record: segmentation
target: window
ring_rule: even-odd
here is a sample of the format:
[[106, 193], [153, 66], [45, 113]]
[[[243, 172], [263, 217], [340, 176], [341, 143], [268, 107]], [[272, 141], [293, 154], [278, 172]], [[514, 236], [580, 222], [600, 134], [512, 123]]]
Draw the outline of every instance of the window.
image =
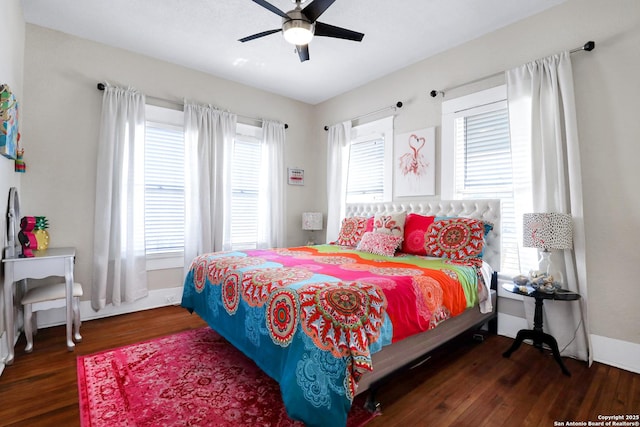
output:
[[260, 184], [262, 157], [261, 128], [239, 123], [237, 127], [237, 133], [234, 141], [233, 148], [231, 178], [231, 207], [230, 238], [232, 249], [253, 249], [257, 247], [258, 233], [258, 221]]
[[[146, 115], [144, 168], [145, 180], [145, 245], [148, 262], [148, 269], [178, 267], [183, 266], [182, 253], [184, 249], [184, 145], [183, 112], [175, 110], [148, 105], [146, 105]], [[169, 263], [157, 260], [173, 258]]]
[[536, 265], [535, 252], [518, 250], [518, 232], [520, 219], [516, 218], [514, 200], [515, 190], [512, 170], [518, 170], [517, 164], [528, 159], [515, 159], [515, 169], [512, 163], [512, 158], [508, 111], [505, 85], [466, 96], [443, 102], [442, 107], [443, 116], [442, 123], [442, 187], [443, 198], [466, 199], [496, 198], [501, 200], [502, 248], [502, 258], [501, 273], [516, 275]]
[[346, 203], [356, 203], [391, 200], [391, 184], [393, 133], [393, 116], [352, 128], [346, 198]]
[[[145, 243], [148, 270], [183, 267], [185, 214], [184, 175], [185, 166], [184, 155], [184, 137], [183, 112], [155, 106], [146, 105], [145, 167]], [[243, 249], [256, 248], [258, 235], [258, 211], [262, 148], [261, 139], [262, 131], [260, 127], [238, 124], [233, 147], [231, 181], [231, 205], [230, 238], [233, 249]]]

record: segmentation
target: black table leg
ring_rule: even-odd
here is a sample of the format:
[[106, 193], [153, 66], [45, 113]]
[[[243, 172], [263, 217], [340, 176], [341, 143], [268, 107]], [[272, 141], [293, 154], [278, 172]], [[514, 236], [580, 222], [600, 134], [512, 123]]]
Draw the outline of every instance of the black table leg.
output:
[[567, 376], [571, 376], [570, 371], [566, 367], [561, 358], [559, 350], [556, 339], [552, 336], [548, 334], [543, 334], [543, 342], [548, 344], [552, 351], [555, 360], [560, 366], [563, 373]]
[[508, 358], [509, 358], [511, 354], [517, 350], [520, 346], [524, 339], [528, 339], [533, 337], [529, 336], [535, 331], [532, 330], [520, 330], [517, 334], [515, 341], [507, 351], [503, 353], [503, 357]]
[[572, 376], [562, 361], [556, 339], [552, 336], [543, 332], [542, 321], [542, 316], [543, 298], [536, 298], [534, 320], [534, 329], [530, 330], [520, 330], [517, 334], [515, 341], [507, 351], [503, 353], [503, 357], [507, 358], [520, 347], [521, 343], [526, 339], [531, 339], [535, 347], [542, 349], [542, 345], [546, 344], [551, 348], [554, 358], [561, 368], [563, 373], [568, 376]]

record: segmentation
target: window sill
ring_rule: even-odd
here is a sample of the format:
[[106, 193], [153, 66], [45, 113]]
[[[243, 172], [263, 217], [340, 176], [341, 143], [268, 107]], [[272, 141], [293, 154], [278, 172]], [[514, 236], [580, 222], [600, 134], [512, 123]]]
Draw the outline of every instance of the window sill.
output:
[[147, 255], [146, 260], [146, 271], [168, 269], [180, 268], [184, 268], [184, 256], [182, 252], [177, 252], [173, 253], [168, 253]]

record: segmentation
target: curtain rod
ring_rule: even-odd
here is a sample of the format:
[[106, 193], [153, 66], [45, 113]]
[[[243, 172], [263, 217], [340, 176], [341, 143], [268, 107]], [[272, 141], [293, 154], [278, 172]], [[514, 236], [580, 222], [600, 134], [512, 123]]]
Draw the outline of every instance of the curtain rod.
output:
[[[146, 98], [164, 103], [167, 103], [175, 105], [183, 109], [185, 104], [180, 102], [151, 96], [146, 96]], [[248, 120], [250, 120], [262, 123], [264, 121], [261, 119], [240, 115], [236, 116]], [[97, 89], [101, 91], [105, 90], [106, 87], [104, 83], [100, 82], [97, 85]], [[284, 124], [285, 129], [288, 129], [288, 124]]]
[[[399, 101], [394, 105], [390, 106], [379, 109], [350, 119], [350, 121], [353, 121], [358, 120], [365, 117], [388, 110], [393, 110], [395, 111], [403, 106], [403, 102]], [[325, 125], [323, 130], [328, 131], [329, 130], [329, 126]]]
[[[440, 90], [432, 90], [429, 95], [434, 98], [440, 94], [444, 97], [446, 92], [464, 86], [486, 80], [490, 78], [495, 77], [504, 73], [503, 71], [492, 74], [461, 84], [444, 89]], [[595, 47], [595, 41], [589, 41], [582, 46], [569, 51], [571, 54], [583, 51], [592, 51]]]

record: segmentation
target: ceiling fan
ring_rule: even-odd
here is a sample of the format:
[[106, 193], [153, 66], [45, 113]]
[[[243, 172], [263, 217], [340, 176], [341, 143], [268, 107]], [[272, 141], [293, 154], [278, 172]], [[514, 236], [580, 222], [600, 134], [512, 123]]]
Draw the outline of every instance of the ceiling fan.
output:
[[269, 30], [239, 39], [240, 42], [245, 42], [279, 32], [282, 32], [286, 41], [295, 45], [301, 62], [309, 60], [309, 50], [308, 45], [314, 35], [337, 38], [361, 42], [365, 34], [316, 21], [336, 0], [314, 0], [302, 9], [302, 4], [305, 0], [293, 0], [296, 5], [294, 9], [286, 13], [264, 0], [251, 0], [259, 5], [282, 17], [282, 27], [278, 29]]

